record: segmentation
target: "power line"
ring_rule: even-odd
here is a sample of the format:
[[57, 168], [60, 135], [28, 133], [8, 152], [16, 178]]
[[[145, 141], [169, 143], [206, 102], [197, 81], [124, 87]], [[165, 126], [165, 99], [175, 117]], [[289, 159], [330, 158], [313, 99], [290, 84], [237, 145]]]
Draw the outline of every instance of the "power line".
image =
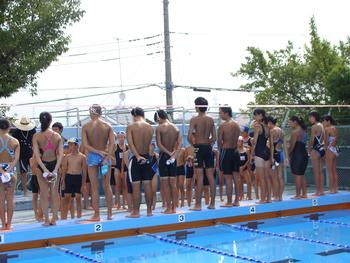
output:
[[66, 63], [58, 64], [54, 64], [50, 66], [56, 66], [54, 67], [61, 66], [75, 65], [80, 64], [86, 64], [99, 62], [103, 62], [116, 61], [116, 60], [130, 58], [141, 57], [153, 55], [159, 54], [159, 51], [155, 52], [154, 52], [146, 54], [129, 56], [121, 57], [122, 58], [118, 57], [111, 58], [96, 60], [85, 61], [75, 62]]
[[[112, 52], [116, 52], [119, 50], [117, 49], [106, 49], [108, 50], [103, 50], [84, 52], [72, 54], [63, 55], [60, 57], [68, 58], [80, 56], [82, 56], [94, 54], [108, 53]], [[142, 45], [127, 47], [121, 47], [120, 50], [125, 50], [141, 48], [143, 47], [144, 48], [161, 44], [163, 42], [161, 41], [157, 41], [159, 42], [150, 43]], [[117, 42], [116, 43], [117, 45]]]
[[[75, 90], [81, 90], [98, 89], [102, 89], [117, 88], [121, 88], [121, 86], [117, 85], [108, 85], [104, 86], [95, 86], [77, 87], [61, 88], [57, 88], [39, 89], [36, 91], [41, 92], [47, 92], [56, 91]], [[151, 84], [147, 83], [142, 83], [144, 84], [123, 85], [123, 87], [135, 87], [153, 85], [161, 85], [162, 83]], [[18, 92], [29, 92], [26, 90], [21, 90]]]
[[50, 100], [34, 102], [24, 103], [8, 105], [8, 106], [13, 107], [25, 106], [42, 104], [54, 102], [70, 100], [74, 100], [92, 97], [101, 96], [106, 95], [117, 94], [121, 92], [133, 91], [155, 86], [156, 87], [161, 87], [157, 84], [149, 84], [149, 85], [132, 88], [126, 90], [120, 91], [107, 92], [103, 93], [98, 93], [80, 96], [67, 98], [62, 98]]
[[[121, 38], [120, 43], [126, 43], [135, 42], [143, 40], [147, 40], [158, 37], [162, 36], [162, 34], [154, 34], [156, 35], [152, 35], [143, 37], [138, 37], [127, 39], [122, 39]], [[74, 49], [90, 47], [104, 46], [109, 45], [113, 45], [117, 44], [117, 41], [112, 41], [114, 42], [107, 42], [92, 44], [90, 44], [78, 46], [69, 47], [69, 49]]]
[[173, 87], [178, 88], [189, 89], [199, 91], [210, 92], [211, 90], [220, 91], [225, 91], [242, 92], [246, 92], [250, 93], [253, 91], [248, 91], [240, 89], [225, 88], [211, 87], [198, 86], [180, 85], [176, 85]]

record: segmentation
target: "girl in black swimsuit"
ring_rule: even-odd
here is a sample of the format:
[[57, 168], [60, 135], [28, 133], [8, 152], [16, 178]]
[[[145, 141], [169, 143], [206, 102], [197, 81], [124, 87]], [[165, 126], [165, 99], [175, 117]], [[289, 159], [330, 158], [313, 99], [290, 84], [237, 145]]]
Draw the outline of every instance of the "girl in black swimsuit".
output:
[[243, 138], [241, 135], [238, 140], [238, 150], [240, 154], [240, 166], [241, 186], [240, 194], [241, 192], [240, 200], [244, 200], [244, 181], [246, 182], [247, 186], [247, 192], [246, 199], [248, 200], [252, 200], [252, 192], [251, 175], [249, 170], [248, 167], [250, 163], [250, 157], [249, 151], [250, 150], [245, 147], [244, 146]]
[[272, 165], [270, 173], [270, 179], [272, 183], [272, 190], [274, 201], [282, 201], [283, 199], [284, 186], [283, 167], [284, 160], [283, 157], [283, 150], [282, 146], [284, 142], [284, 134], [281, 128], [277, 126], [277, 119], [271, 116], [267, 116], [268, 124], [273, 141], [274, 150], [273, 157], [275, 161]]
[[307, 139], [306, 126], [301, 118], [293, 116], [289, 120], [289, 126], [292, 130], [290, 145], [288, 151], [290, 158], [290, 165], [292, 173], [295, 177], [296, 185], [296, 194], [295, 199], [307, 198], [307, 188], [305, 174], [308, 162], [308, 154], [306, 150]]
[[[267, 120], [265, 110], [261, 109], [255, 109], [253, 115], [254, 113], [255, 122], [254, 143], [252, 149], [252, 154], [254, 154], [254, 161], [256, 168], [256, 176], [259, 178], [261, 191], [260, 196], [260, 201], [256, 202], [259, 204], [270, 203], [271, 201], [271, 182], [269, 178], [270, 166], [273, 161], [273, 152], [274, 150], [272, 141], [273, 142], [271, 134], [268, 129], [267, 124]], [[269, 141], [269, 147], [267, 146]]]
[[124, 153], [128, 150], [128, 146], [125, 142], [125, 132], [122, 131], [117, 133], [117, 142], [115, 150], [115, 163], [114, 170], [115, 192], [115, 206], [118, 210], [119, 209], [121, 208], [120, 199], [120, 188], [122, 191], [123, 198], [122, 207], [124, 209], [126, 209], [127, 188], [126, 179], [127, 168], [125, 164], [123, 164], [122, 166]]
[[315, 196], [319, 196], [324, 195], [324, 188], [323, 190], [324, 185], [323, 168], [322, 159], [325, 154], [324, 143], [324, 128], [320, 121], [320, 116], [318, 112], [311, 112], [309, 115], [309, 121], [312, 125], [311, 130], [311, 134], [309, 146], [313, 146], [309, 150], [313, 171], [315, 187], [316, 187]]

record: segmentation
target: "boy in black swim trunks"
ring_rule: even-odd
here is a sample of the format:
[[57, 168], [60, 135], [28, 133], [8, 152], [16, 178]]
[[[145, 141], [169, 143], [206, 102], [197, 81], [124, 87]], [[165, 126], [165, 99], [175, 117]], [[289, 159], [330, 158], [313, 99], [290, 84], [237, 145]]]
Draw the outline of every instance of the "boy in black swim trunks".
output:
[[[222, 170], [225, 177], [226, 184], [227, 202], [221, 206], [226, 207], [239, 206], [240, 187], [241, 183], [239, 172], [240, 166], [240, 155], [237, 149], [237, 144], [240, 133], [240, 128], [237, 122], [232, 119], [232, 111], [231, 107], [223, 106], [225, 107], [220, 107], [220, 117], [224, 122], [220, 126], [218, 130], [218, 144], [221, 150], [220, 157], [220, 165]], [[235, 198], [233, 203], [232, 201], [232, 183], [234, 180], [235, 192]]]
[[[185, 156], [185, 148], [181, 148], [179, 152], [178, 156], [176, 160], [177, 167], [176, 168], [176, 174], [177, 180], [176, 184], [177, 186], [179, 199], [181, 200], [180, 205], [182, 207], [184, 206], [185, 192], [184, 186], [185, 178], [185, 161], [186, 163]], [[177, 204], [177, 207], [179, 207], [179, 204]]]
[[208, 101], [202, 97], [198, 97], [195, 101], [195, 108], [198, 115], [194, 117], [190, 120], [190, 126], [188, 134], [188, 139], [189, 143], [193, 145], [195, 149], [194, 163], [195, 171], [195, 175], [197, 182], [195, 190], [196, 201], [195, 206], [190, 210], [201, 211], [201, 206], [203, 187], [203, 168], [205, 165], [206, 172], [210, 186], [210, 191], [211, 199], [209, 204], [208, 209], [215, 209], [216, 183], [213, 175], [214, 163], [214, 159], [212, 153], [212, 146], [216, 140], [216, 133], [213, 118], [207, 115], [206, 112], [208, 108]]
[[193, 146], [189, 146], [185, 149], [184, 158], [186, 162], [185, 170], [186, 176], [186, 196], [188, 207], [190, 207], [192, 202], [192, 187], [194, 171], [193, 167], [194, 157], [194, 148]]
[[40, 203], [40, 199], [39, 202], [39, 206], [38, 204], [38, 200], [40, 189], [37, 177], [37, 170], [38, 165], [34, 156], [32, 156], [29, 161], [31, 170], [32, 172], [31, 180], [30, 185], [31, 183], [32, 197], [32, 205], [35, 216], [35, 219], [39, 222], [43, 221], [43, 214]]
[[[70, 153], [64, 158], [62, 167], [62, 173], [64, 185], [65, 196], [64, 201], [64, 214], [61, 219], [67, 219], [67, 207], [71, 204], [71, 199], [74, 195], [77, 205], [77, 216], [79, 219], [82, 215], [81, 195], [82, 189], [86, 187], [86, 179], [87, 169], [86, 158], [83, 154], [78, 151], [79, 147], [77, 138], [72, 138], [68, 140], [69, 149]], [[74, 214], [72, 214], [72, 218], [74, 218]]]

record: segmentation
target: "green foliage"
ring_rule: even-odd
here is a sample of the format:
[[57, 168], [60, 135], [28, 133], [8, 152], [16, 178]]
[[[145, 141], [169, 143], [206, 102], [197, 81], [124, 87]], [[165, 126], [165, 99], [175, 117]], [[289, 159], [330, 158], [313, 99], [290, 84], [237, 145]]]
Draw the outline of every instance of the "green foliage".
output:
[[243, 90], [256, 92], [255, 101], [258, 104], [293, 104], [306, 105], [327, 104], [332, 103], [337, 104], [350, 103], [350, 38], [338, 45], [333, 45], [328, 41], [319, 36], [314, 18], [312, 17], [310, 23], [310, 43], [305, 46], [302, 52], [294, 48], [293, 44], [290, 40], [286, 48], [278, 50], [265, 52], [255, 47], [248, 47], [249, 54], [240, 68], [233, 76], [242, 76], [248, 81], [240, 87]]
[[329, 92], [331, 99], [332, 97], [333, 102], [340, 104], [350, 104], [350, 68], [344, 63], [335, 66], [330, 72], [327, 77], [326, 83], [327, 85], [327, 89]]
[[45, 1], [39, 0], [0, 0], [0, 97], [7, 97], [21, 88], [28, 88], [34, 95], [36, 92], [36, 81], [38, 73], [44, 71], [57, 57], [67, 50], [67, 46], [70, 40], [65, 31], [66, 27], [80, 20], [84, 13], [80, 8], [80, 0], [49, 0]]

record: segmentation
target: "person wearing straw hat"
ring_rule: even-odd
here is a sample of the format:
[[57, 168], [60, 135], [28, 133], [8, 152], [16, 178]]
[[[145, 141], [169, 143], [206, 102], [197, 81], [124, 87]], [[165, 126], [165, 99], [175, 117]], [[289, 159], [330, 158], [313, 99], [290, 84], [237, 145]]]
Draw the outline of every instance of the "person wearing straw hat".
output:
[[36, 123], [26, 116], [22, 116], [22, 117], [14, 122], [15, 129], [11, 132], [12, 136], [18, 140], [20, 144], [20, 158], [19, 162], [21, 177], [21, 182], [24, 196], [27, 196], [27, 173], [29, 169], [29, 161], [33, 154], [32, 147], [32, 140], [33, 136], [36, 132]]

